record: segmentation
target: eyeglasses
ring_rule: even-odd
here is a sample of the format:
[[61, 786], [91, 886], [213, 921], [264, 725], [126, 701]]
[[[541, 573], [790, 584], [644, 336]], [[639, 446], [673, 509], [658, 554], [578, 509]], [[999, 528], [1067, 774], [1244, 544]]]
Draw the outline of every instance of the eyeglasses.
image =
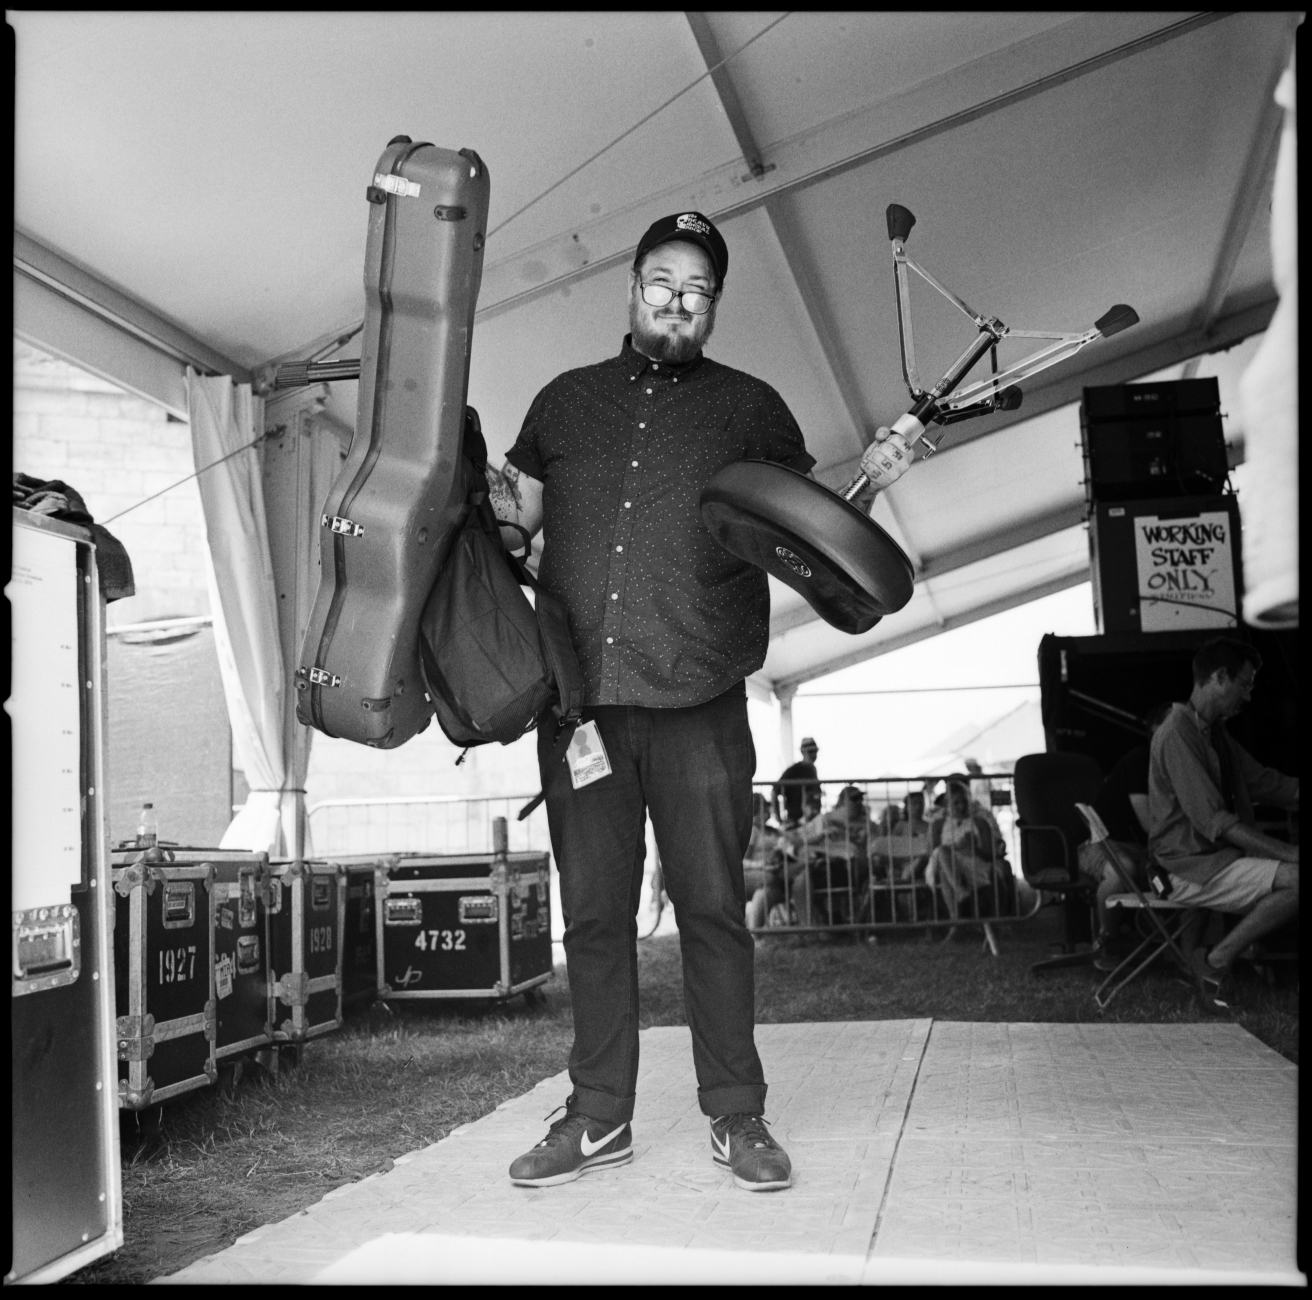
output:
[[[715, 296], [698, 291], [683, 291], [677, 293], [683, 308], [693, 315], [702, 315], [707, 313], [715, 300]], [[676, 296], [676, 291], [667, 286], [653, 283], [642, 283], [641, 290], [642, 299], [648, 305], [659, 308], [668, 305]]]

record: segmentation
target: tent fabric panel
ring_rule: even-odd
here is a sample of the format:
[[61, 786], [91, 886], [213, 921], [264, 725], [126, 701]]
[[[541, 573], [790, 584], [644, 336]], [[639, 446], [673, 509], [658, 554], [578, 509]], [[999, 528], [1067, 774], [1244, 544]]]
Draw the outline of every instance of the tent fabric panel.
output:
[[[952, 75], [965, 65], [1077, 19], [1071, 13], [931, 12], [847, 11], [794, 13], [780, 29], [776, 40], [765, 39], [747, 49], [728, 65], [755, 138], [764, 145], [792, 138], [868, 106], [915, 89], [932, 78]], [[731, 11], [709, 14], [721, 51], [737, 50], [763, 25], [759, 12]]]
[[229, 376], [202, 377], [188, 367], [187, 378], [191, 432], [197, 467], [213, 466], [198, 478], [206, 526], [214, 635], [237, 759], [251, 789], [246, 803], [226, 830], [219, 847], [271, 852], [298, 851], [297, 812], [303, 809], [303, 772], [289, 772], [284, 749], [284, 710], [294, 706], [279, 640], [277, 597], [268, 538], [259, 448], [232, 454], [263, 434], [263, 400], [253, 397], [249, 385], [234, 385]]
[[885, 494], [890, 500], [877, 506], [875, 520], [883, 524], [881, 512], [895, 506], [910, 543], [925, 564], [1025, 520], [1051, 516], [1083, 500], [1083, 475], [1078, 408], [1069, 406], [1007, 427], [1002, 431], [918, 463]]
[[[1114, 301], [1131, 301], [1144, 324], [1088, 351], [1090, 363], [1125, 357], [1181, 329], [1206, 291], [1237, 181], [1243, 172], [1259, 112], [1258, 97], [1239, 93], [1239, 84], [1262, 83], [1285, 38], [1286, 23], [1277, 15], [1230, 17], [941, 136], [929, 144], [893, 154], [792, 196], [840, 337], [862, 340], [866, 362], [857, 373], [866, 408], [888, 420], [888, 399], [905, 399], [883, 210], [891, 200], [907, 204], [920, 219], [907, 245], [912, 255], [975, 307], [1019, 328], [1085, 328]], [[924, 380], [935, 379], [972, 336], [970, 324], [927, 286], [913, 277], [917, 356]]]
[[918, 582], [909, 605], [860, 636], [851, 637], [818, 620], [773, 636], [762, 674], [777, 686], [797, 684], [917, 641], [1088, 579], [1090, 561], [1085, 526], [1078, 525], [961, 567], [939, 577]]
[[187, 416], [185, 365], [42, 283], [14, 269], [13, 276], [14, 333], [25, 342], [80, 367], [133, 394], [160, 405], [181, 420]]

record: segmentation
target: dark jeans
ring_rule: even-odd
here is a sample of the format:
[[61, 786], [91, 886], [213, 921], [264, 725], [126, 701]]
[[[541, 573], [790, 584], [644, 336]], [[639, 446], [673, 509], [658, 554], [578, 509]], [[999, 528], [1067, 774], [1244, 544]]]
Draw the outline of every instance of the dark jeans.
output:
[[678, 923], [683, 965], [685, 1006], [691, 1032], [701, 1111], [711, 1117], [734, 1112], [763, 1113], [766, 1087], [754, 1040], [754, 941], [745, 924], [743, 862], [750, 838], [755, 757], [743, 693], [730, 692], [688, 709], [607, 706], [585, 709], [583, 718], [596, 720], [613, 769], [610, 776], [575, 791], [560, 750], [552, 750], [550, 724], [539, 730], [538, 749], [553, 849], [559, 869], [575, 1039], [569, 1063], [576, 1109], [599, 1121], [617, 1124], [632, 1118], [638, 1068], [637, 911], [643, 874], [646, 813], [650, 811], [669, 897]]

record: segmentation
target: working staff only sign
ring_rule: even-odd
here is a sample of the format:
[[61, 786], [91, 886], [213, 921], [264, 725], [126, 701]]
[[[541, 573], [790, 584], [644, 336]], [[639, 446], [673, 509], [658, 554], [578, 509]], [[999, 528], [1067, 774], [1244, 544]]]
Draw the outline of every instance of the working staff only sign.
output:
[[1233, 627], [1236, 623], [1235, 568], [1231, 517], [1224, 511], [1163, 519], [1151, 514], [1134, 519], [1141, 628], [1146, 632]]

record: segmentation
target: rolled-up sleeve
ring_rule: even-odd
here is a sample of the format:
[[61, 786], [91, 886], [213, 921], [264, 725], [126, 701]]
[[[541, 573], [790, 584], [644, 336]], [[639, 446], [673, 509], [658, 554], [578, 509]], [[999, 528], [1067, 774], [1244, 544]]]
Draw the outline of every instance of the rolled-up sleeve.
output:
[[1163, 737], [1160, 754], [1160, 761], [1181, 810], [1200, 836], [1214, 843], [1220, 843], [1225, 832], [1240, 822], [1238, 815], [1228, 809], [1221, 791], [1215, 781], [1202, 754], [1197, 753], [1186, 737], [1177, 730]]
[[540, 442], [540, 432], [551, 384], [537, 394], [529, 408], [516, 441], [506, 456], [506, 462], [513, 465], [522, 472], [541, 482], [545, 477], [544, 457]]
[[817, 462], [806, 450], [803, 433], [781, 395], [769, 385], [758, 381], [758, 396], [743, 413], [748, 423], [746, 442], [749, 458], [769, 460], [801, 473], [807, 473]]

